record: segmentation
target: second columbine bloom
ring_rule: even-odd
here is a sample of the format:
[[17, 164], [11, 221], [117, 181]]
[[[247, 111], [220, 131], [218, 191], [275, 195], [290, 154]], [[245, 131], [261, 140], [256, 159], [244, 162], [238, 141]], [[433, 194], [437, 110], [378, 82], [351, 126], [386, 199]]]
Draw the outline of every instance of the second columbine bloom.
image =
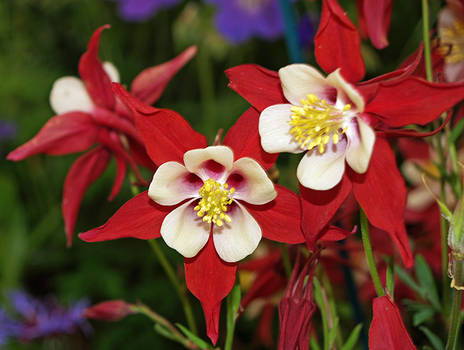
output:
[[340, 182], [345, 170], [345, 160], [355, 172], [363, 175], [367, 170], [375, 141], [375, 132], [361, 117], [365, 105], [362, 97], [352, 85], [345, 81], [337, 69], [325, 78], [317, 70], [310, 66], [302, 64], [293, 64], [280, 69], [279, 75], [282, 86], [283, 94], [289, 103], [272, 105], [268, 107], [262, 112], [259, 125], [259, 130], [262, 145], [265, 151], [272, 153], [288, 152], [299, 153], [307, 151], [300, 163], [297, 170], [297, 176], [301, 184], [306, 187], [317, 190], [327, 190], [332, 188]]
[[147, 194], [154, 202], [166, 206], [175, 205], [185, 201], [166, 216], [162, 223], [160, 233], [166, 244], [187, 258], [195, 257], [206, 244], [211, 234], [217, 254], [226, 262], [237, 262], [253, 252], [261, 239], [261, 227], [240, 202], [243, 201], [253, 205], [262, 205], [272, 201], [277, 195], [273, 185], [262, 168], [255, 160], [245, 157], [234, 161], [233, 151], [227, 146], [211, 146], [206, 148], [190, 150], [184, 154], [184, 165], [173, 161], [162, 164], [155, 173]]

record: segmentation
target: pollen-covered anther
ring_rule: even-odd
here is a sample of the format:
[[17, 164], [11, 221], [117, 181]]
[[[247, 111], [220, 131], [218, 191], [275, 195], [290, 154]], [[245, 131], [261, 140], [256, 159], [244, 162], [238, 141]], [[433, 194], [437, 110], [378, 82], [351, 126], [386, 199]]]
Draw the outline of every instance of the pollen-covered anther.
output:
[[194, 207], [194, 211], [198, 211], [197, 215], [202, 218], [203, 222], [213, 223], [219, 226], [223, 225], [225, 221], [229, 223], [233, 220], [226, 214], [228, 207], [232, 202], [232, 198], [231, 197], [235, 191], [235, 188], [229, 188], [227, 183], [222, 184], [212, 179], [207, 179], [199, 192], [201, 199], [196, 207]]
[[445, 58], [446, 63], [456, 63], [464, 60], [464, 21], [457, 20], [449, 27], [441, 28], [441, 35], [440, 42], [439, 51]]
[[301, 99], [301, 106], [293, 106], [291, 109], [292, 114], [289, 123], [292, 127], [289, 132], [302, 149], [309, 150], [317, 146], [320, 153], [324, 152], [326, 146], [331, 139], [335, 145], [339, 142], [341, 135], [344, 134], [347, 128], [342, 126], [344, 121], [344, 112], [351, 110], [351, 105], [347, 104], [341, 109], [329, 104], [323, 99], [319, 99], [315, 94], [309, 94], [306, 99]]

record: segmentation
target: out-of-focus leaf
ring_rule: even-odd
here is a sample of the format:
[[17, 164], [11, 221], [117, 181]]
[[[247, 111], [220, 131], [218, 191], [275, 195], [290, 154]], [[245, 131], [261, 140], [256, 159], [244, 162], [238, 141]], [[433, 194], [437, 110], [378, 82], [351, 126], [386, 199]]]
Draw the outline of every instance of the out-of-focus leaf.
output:
[[182, 324], [176, 323], [176, 326], [182, 331], [185, 336], [195, 344], [201, 348], [199, 349], [213, 349], [213, 347], [205, 341], [194, 334], [184, 326]]
[[441, 339], [434, 333], [431, 330], [424, 326], [419, 327], [419, 329], [423, 332], [430, 342], [435, 350], [445, 350], [445, 348]]
[[428, 300], [429, 300], [436, 310], [441, 310], [441, 306], [440, 304], [437, 290], [432, 272], [429, 266], [425, 260], [421, 255], [417, 255], [415, 261], [415, 272], [421, 286], [422, 294]]
[[353, 329], [344, 345], [343, 346], [341, 350], [352, 350], [358, 341], [363, 325], [364, 324], [360, 323]]
[[413, 325], [416, 327], [428, 320], [435, 314], [435, 310], [431, 308], [422, 308], [424, 309], [420, 310], [413, 315]]

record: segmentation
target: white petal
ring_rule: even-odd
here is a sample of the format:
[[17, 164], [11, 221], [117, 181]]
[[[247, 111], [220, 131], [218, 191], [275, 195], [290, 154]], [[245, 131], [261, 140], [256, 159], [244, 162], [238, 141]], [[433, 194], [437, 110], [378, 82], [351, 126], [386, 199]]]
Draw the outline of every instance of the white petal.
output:
[[289, 104], [277, 104], [279, 105], [274, 105], [267, 108], [261, 113], [259, 121], [259, 132], [261, 139], [261, 144], [264, 150], [269, 153], [278, 153], [282, 152], [299, 153], [304, 152], [299, 146], [297, 142], [295, 142], [290, 132], [291, 127], [289, 123], [292, 113], [290, 109], [293, 106]]
[[354, 105], [356, 112], [360, 113], [364, 111], [365, 104], [363, 98], [355, 88], [342, 77], [340, 73], [340, 69], [336, 70], [327, 76], [327, 83], [336, 88], [337, 88], [337, 101], [344, 105], [340, 107], [343, 108], [345, 104], [349, 103]]
[[287, 100], [294, 105], [301, 105], [301, 99], [306, 99], [307, 94], [313, 94], [323, 99], [331, 87], [326, 81], [325, 77], [316, 69], [311, 66], [304, 64], [292, 64], [278, 70], [284, 94]]
[[347, 129], [346, 133], [349, 140], [346, 152], [346, 160], [350, 167], [357, 173], [362, 174], [367, 171], [374, 146], [375, 142], [375, 131], [366, 123], [361, 120], [361, 118], [355, 118], [352, 125]]
[[84, 83], [78, 78], [70, 76], [66, 76], [58, 79], [54, 83], [50, 95], [50, 105], [56, 114], [61, 114], [73, 111], [81, 111], [88, 112], [92, 111], [94, 105], [86, 90]]
[[261, 229], [256, 221], [241, 204], [235, 201], [230, 213], [228, 213], [232, 219], [232, 223], [226, 223], [220, 227], [214, 224], [213, 233], [213, 239], [216, 250], [221, 259], [227, 262], [236, 262], [251, 254], [257, 248], [262, 236]]
[[184, 154], [184, 163], [186, 168], [191, 172], [196, 174], [204, 180], [211, 178], [218, 179], [231, 169], [233, 164], [233, 152], [229, 147], [223, 146], [210, 146], [205, 148], [190, 150]]
[[332, 143], [327, 144], [327, 148], [324, 153], [320, 154], [317, 147], [307, 152], [300, 162], [297, 169], [297, 176], [301, 184], [305, 187], [316, 190], [327, 190], [336, 186], [340, 181], [344, 173], [345, 165], [345, 161], [346, 139], [341, 139], [337, 145], [333, 145]]
[[193, 208], [195, 199], [193, 199], [183, 204], [175, 209], [165, 217], [161, 227], [161, 235], [168, 246], [176, 250], [182, 255], [187, 258], [194, 257], [205, 245], [209, 238], [211, 228], [211, 224], [203, 222], [201, 218], [197, 216]]
[[446, 29], [453, 28], [457, 20], [457, 18], [453, 10], [449, 7], [444, 7], [440, 12], [440, 13], [438, 17], [438, 33], [440, 37], [443, 37], [443, 30]]
[[456, 82], [464, 80], [464, 61], [458, 61], [460, 62], [450, 63], [446, 63], [443, 68], [445, 79], [448, 82]]
[[226, 181], [230, 186], [235, 188], [236, 191], [233, 196], [236, 199], [241, 199], [251, 204], [260, 205], [270, 202], [277, 196], [274, 185], [260, 165], [255, 160], [245, 157], [236, 161], [229, 177]]
[[186, 168], [179, 163], [171, 161], [163, 164], [157, 169], [149, 186], [148, 195], [152, 200], [161, 205], [167, 206], [179, 203], [187, 198], [200, 197], [198, 192], [204, 182], [195, 175], [188, 172]]
[[120, 81], [120, 77], [119, 73], [117, 69], [114, 65], [113, 63], [107, 61], [103, 63], [103, 67], [105, 71], [108, 75], [111, 81], [114, 82], [119, 83]]
[[428, 208], [432, 204], [434, 203], [434, 199], [427, 189], [423, 185], [413, 189], [408, 192], [407, 197], [407, 202], [406, 207], [411, 210], [416, 211], [422, 211]]

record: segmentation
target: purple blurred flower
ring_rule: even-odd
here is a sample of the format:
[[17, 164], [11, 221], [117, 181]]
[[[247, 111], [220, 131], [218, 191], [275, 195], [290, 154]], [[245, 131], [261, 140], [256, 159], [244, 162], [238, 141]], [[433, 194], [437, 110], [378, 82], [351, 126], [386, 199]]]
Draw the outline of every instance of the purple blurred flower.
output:
[[278, 0], [208, 0], [206, 1], [218, 7], [215, 19], [216, 27], [223, 36], [233, 43], [240, 43], [245, 41], [254, 36], [270, 40], [278, 38], [283, 34], [284, 30], [283, 22], [281, 16]]
[[10, 338], [12, 338], [16, 337], [20, 330], [21, 325], [16, 321], [10, 318], [3, 309], [0, 309], [0, 347], [7, 343]]
[[[15, 333], [10, 332], [6, 337], [13, 337], [22, 340], [29, 340], [51, 336], [59, 334], [70, 334], [80, 330], [86, 332], [89, 326], [83, 315], [85, 310], [90, 304], [84, 300], [79, 301], [68, 308], [61, 307], [54, 299], [39, 300], [23, 292], [18, 291], [9, 294], [9, 300], [13, 309], [18, 317], [14, 321], [15, 328]], [[2, 319], [0, 313], [0, 329], [2, 324]], [[12, 320], [4, 314], [5, 320]], [[0, 341], [2, 335], [0, 332]]]
[[116, 0], [119, 4], [119, 10], [120, 16], [124, 19], [128, 21], [143, 21], [148, 19], [156, 14], [158, 10], [162, 8], [169, 7], [174, 5], [180, 2], [180, 0]]
[[11, 139], [15, 137], [16, 133], [16, 126], [13, 122], [7, 121], [0, 121], [0, 141], [2, 140]]

